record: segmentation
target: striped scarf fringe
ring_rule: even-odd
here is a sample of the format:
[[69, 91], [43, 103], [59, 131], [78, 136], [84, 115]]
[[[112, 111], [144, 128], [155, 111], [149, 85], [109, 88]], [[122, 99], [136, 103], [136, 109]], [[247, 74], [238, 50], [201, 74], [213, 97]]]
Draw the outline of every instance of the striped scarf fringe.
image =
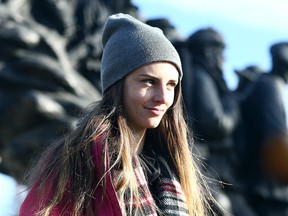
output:
[[136, 211], [136, 204], [133, 200], [132, 205], [132, 210], [130, 208], [131, 204], [131, 200], [130, 191], [127, 191], [125, 195], [126, 199], [124, 200], [127, 214], [128, 216], [131, 211], [132, 215], [155, 216], [159, 215], [172, 216], [189, 216], [188, 206], [187, 205], [185, 196], [181, 186], [175, 174], [171, 170], [166, 162], [163, 157], [159, 156], [156, 160], [159, 167], [161, 171], [160, 175], [151, 183], [155, 189], [152, 194], [149, 188], [148, 179], [147, 175], [144, 171], [142, 166], [138, 159], [134, 156], [133, 163], [134, 169], [138, 184], [139, 202], [140, 200], [141, 210]]

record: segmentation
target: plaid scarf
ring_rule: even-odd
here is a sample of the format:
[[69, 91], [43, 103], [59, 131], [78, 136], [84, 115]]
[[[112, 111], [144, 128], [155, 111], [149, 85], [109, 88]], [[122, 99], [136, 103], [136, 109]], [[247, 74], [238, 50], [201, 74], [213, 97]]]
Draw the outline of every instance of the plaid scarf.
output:
[[163, 215], [172, 216], [189, 216], [188, 206], [187, 205], [185, 195], [179, 182], [174, 172], [173, 173], [166, 161], [162, 156], [158, 156], [157, 159], [161, 172], [158, 178], [157, 178], [150, 184], [155, 188], [151, 189], [158, 207]]
[[135, 212], [135, 205], [132, 205], [132, 211], [130, 207], [131, 205], [130, 193], [127, 191], [126, 195], [127, 199], [125, 199], [126, 212], [129, 214], [130, 209], [133, 215], [158, 216], [156, 215], [175, 216], [188, 216], [189, 214], [185, 196], [181, 186], [176, 176], [172, 171], [163, 157], [152, 152], [153, 157], [142, 155], [138, 158], [134, 157], [133, 160], [133, 164], [136, 177], [139, 185], [138, 189], [140, 205], [141, 205], [143, 211]]

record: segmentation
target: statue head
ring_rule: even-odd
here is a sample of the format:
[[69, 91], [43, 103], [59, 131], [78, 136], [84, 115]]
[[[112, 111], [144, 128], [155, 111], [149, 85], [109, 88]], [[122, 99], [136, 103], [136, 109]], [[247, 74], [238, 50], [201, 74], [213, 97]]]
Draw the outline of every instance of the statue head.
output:
[[238, 87], [237, 86], [238, 91], [242, 91], [243, 90], [251, 83], [256, 81], [260, 76], [261, 75], [265, 72], [262, 68], [256, 65], [250, 65], [245, 68], [240, 70], [237, 69], [235, 70], [234, 71], [238, 77], [239, 78]]
[[189, 49], [193, 52], [203, 52], [203, 49], [208, 46], [219, 47], [225, 48], [225, 43], [223, 38], [221, 34], [214, 29], [210, 27], [208, 28], [206, 28], [198, 30], [196, 32], [189, 36], [187, 40]]
[[272, 60], [272, 71], [274, 74], [278, 74], [282, 77], [284, 78], [285, 82], [288, 82], [288, 42], [281, 42], [273, 44], [270, 48], [270, 52]]
[[222, 70], [224, 58], [223, 57], [223, 51], [225, 47], [225, 43], [223, 38], [221, 34], [214, 29], [210, 27], [209, 28], [205, 28], [198, 30], [194, 33], [187, 39], [188, 47], [193, 56], [193, 58], [199, 59], [199, 58], [203, 59], [201, 61], [207, 62], [211, 63], [211, 67], [215, 67], [219, 69], [220, 70]]
[[239, 79], [246, 79], [250, 81], [255, 81], [259, 76], [260, 75], [264, 73], [264, 69], [263, 69], [260, 67], [256, 65], [250, 65], [245, 68], [241, 70], [237, 70], [236, 68], [235, 73], [238, 75]]

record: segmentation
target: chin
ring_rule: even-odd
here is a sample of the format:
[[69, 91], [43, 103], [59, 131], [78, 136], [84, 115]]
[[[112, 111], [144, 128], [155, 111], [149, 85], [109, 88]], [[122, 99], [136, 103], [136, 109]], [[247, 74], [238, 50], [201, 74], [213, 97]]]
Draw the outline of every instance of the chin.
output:
[[147, 128], [149, 129], [154, 129], [158, 127], [158, 125], [154, 125], [156, 126], [151, 126]]
[[148, 129], [152, 129], [157, 128], [160, 124], [161, 120], [157, 119], [152, 119], [152, 120], [145, 122], [146, 128]]
[[156, 124], [152, 124], [147, 127], [147, 128], [152, 129], [157, 128], [158, 127], [160, 123]]

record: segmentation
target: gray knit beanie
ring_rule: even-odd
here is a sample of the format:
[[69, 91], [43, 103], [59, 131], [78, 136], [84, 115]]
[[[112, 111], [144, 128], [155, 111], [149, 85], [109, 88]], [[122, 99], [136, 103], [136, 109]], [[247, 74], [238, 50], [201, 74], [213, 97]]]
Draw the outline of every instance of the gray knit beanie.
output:
[[111, 15], [108, 19], [104, 27], [104, 31], [102, 39], [103, 47], [103, 53], [101, 63], [101, 69], [102, 93], [104, 93], [107, 89], [118, 81], [124, 78], [128, 74], [141, 66], [155, 62], [170, 62], [174, 64], [178, 70], [180, 75], [180, 80], [182, 77], [182, 67], [180, 58], [176, 50], [169, 40], [164, 35], [161, 29], [154, 27], [152, 27], [136, 19], [129, 15], [120, 13], [120, 14]]

